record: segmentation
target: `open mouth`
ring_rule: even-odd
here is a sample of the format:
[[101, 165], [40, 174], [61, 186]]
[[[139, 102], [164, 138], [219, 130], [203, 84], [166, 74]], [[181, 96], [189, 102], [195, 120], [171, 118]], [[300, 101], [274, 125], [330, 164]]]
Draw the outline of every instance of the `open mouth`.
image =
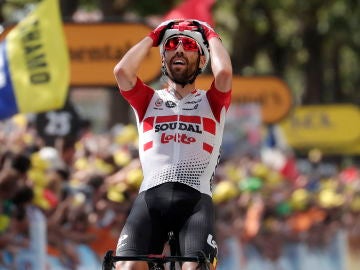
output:
[[174, 58], [171, 63], [172, 63], [173, 66], [185, 66], [187, 63], [185, 59], [183, 58]]

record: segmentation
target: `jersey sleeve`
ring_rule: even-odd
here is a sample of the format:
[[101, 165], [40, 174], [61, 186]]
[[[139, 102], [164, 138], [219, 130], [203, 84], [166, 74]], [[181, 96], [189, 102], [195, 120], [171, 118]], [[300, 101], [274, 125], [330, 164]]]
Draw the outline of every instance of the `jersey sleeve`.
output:
[[227, 92], [222, 92], [215, 88], [214, 81], [213, 82], [210, 88], [206, 93], [207, 97], [208, 100], [212, 110], [215, 117], [218, 122], [220, 121], [220, 115], [223, 108], [224, 108], [224, 106], [227, 111], [229, 107], [231, 102], [231, 94], [232, 90], [231, 90]]
[[125, 91], [124, 91], [120, 89], [120, 92], [127, 102], [133, 107], [137, 114], [140, 122], [142, 121], [145, 115], [146, 111], [154, 93], [154, 89], [145, 84], [144, 84], [138, 77], [135, 85], [131, 90]]

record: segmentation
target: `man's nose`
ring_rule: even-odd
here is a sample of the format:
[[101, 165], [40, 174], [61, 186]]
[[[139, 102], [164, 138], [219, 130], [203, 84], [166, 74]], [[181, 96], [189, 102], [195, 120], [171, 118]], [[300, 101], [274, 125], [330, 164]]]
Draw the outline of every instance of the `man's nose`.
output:
[[183, 52], [186, 50], [184, 50], [182, 42], [179, 42], [179, 43], [176, 49], [176, 52]]

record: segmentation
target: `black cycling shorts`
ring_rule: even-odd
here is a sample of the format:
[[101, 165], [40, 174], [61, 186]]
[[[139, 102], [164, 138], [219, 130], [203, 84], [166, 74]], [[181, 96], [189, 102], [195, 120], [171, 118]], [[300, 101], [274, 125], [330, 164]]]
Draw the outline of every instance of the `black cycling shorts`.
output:
[[119, 256], [146, 255], [147, 254], [163, 254], [164, 245], [168, 239], [168, 232], [173, 231], [178, 242], [178, 249], [181, 256], [198, 256], [200, 251], [204, 252], [212, 263], [217, 254], [217, 246], [214, 237], [214, 208], [212, 200], [209, 195], [203, 194], [189, 186], [179, 183], [165, 183], [140, 193], [136, 199], [119, 238], [116, 253]]

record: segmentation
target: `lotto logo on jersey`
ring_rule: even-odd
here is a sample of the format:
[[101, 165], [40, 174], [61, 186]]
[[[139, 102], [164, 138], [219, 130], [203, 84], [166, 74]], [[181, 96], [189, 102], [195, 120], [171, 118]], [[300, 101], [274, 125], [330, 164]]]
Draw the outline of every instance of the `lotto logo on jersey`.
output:
[[165, 144], [170, 142], [171, 141], [177, 142], [185, 144], [189, 144], [197, 141], [196, 140], [194, 137], [190, 137], [185, 134], [174, 134], [176, 135], [162, 133], [161, 136], [161, 143], [165, 143]]

